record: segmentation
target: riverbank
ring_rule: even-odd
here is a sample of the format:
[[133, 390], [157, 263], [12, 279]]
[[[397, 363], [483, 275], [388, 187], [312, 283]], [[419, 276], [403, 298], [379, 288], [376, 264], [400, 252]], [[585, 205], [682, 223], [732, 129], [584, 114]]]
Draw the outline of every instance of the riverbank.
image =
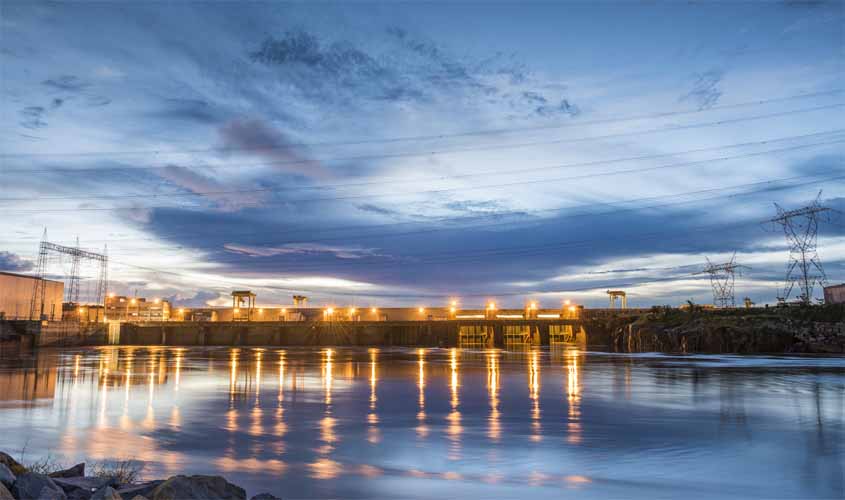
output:
[[[36, 466], [26, 467], [4, 452], [0, 452], [0, 500], [190, 500], [194, 499], [221, 500], [245, 500], [247, 496], [244, 489], [227, 481], [221, 476], [194, 475], [190, 476], [179, 475], [159, 480], [137, 481], [139, 470], [130, 462], [119, 462], [110, 467], [99, 467], [90, 475], [86, 475], [86, 463], [81, 463], [67, 469], [47, 470], [46, 462]], [[252, 496], [251, 500], [280, 500], [275, 496], [265, 493]]]
[[695, 307], [686, 310], [657, 307], [646, 313], [633, 317], [610, 317], [593, 319], [586, 324], [591, 348], [607, 349], [612, 352], [720, 353], [754, 354], [785, 353], [845, 354], [845, 305], [829, 305], [826, 306], [720, 310], [708, 310]]

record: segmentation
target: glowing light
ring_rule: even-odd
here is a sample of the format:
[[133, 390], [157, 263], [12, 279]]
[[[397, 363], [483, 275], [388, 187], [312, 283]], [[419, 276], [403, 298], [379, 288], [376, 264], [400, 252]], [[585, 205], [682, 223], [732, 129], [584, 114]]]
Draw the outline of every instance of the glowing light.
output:
[[535, 302], [531, 302], [529, 306], [530, 309], [532, 310], [536, 310], [537, 308], [537, 303]]
[[286, 314], [287, 310], [286, 308], [282, 308], [281, 312], [284, 314]]
[[568, 306], [569, 304], [570, 306], [571, 301], [568, 299], [564, 301], [564, 304]]
[[451, 302], [451, 306], [454, 307], [458, 306], [457, 305], [457, 300], [452, 300]]
[[132, 304], [135, 304], [136, 303], [136, 299], [134, 298], [130, 300], [131, 305]]
[[334, 313], [334, 309], [331, 307], [330, 307], [326, 309], [326, 313], [330, 315]]
[[162, 301], [158, 298], [155, 298], [154, 301], [155, 304], [158, 304]]
[[376, 307], [372, 307], [371, 310], [372, 313], [375, 314], [377, 313], [378, 309]]
[[241, 311], [240, 310], [239, 308], [234, 308], [234, 313], [237, 314]]
[[184, 314], [185, 313], [185, 309], [183, 308], [181, 308], [177, 311], [181, 314]]
[[78, 310], [78, 312], [82, 313], [83, 311], [84, 313], [84, 309], [83, 307], [79, 307]]
[[355, 314], [356, 312], [356, 308], [354, 307], [350, 307], [349, 312], [351, 314]]
[[454, 314], [456, 312], [456, 308], [454, 307], [450, 307], [450, 313]]
[[264, 310], [263, 308], [259, 308], [258, 310], [259, 314], [263, 314]]
[[109, 293], [109, 298], [114, 298], [115, 296], [115, 294], [113, 293]]
[[575, 306], [571, 306], [568, 308], [570, 312], [574, 312], [576, 309], [576, 307]]
[[495, 310], [496, 308], [496, 306], [494, 302], [490, 302], [488, 305], [488, 309], [491, 310]]
[[425, 312], [425, 308], [421, 307], [418, 310], [419, 313], [422, 314]]

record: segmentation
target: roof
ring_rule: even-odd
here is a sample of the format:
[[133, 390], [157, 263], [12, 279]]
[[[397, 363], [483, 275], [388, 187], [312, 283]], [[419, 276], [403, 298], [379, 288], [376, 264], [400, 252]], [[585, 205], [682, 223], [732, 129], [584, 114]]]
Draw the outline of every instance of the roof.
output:
[[845, 288], [845, 283], [841, 283], [843, 284], [833, 285], [832, 285], [824, 287], [825, 290], [829, 289], [844, 288]]
[[[5, 275], [14, 277], [19, 278], [34, 279], [32, 280], [40, 279], [35, 276], [22, 274], [3, 271], [0, 271], [0, 275]], [[63, 283], [62, 281], [45, 279], [43, 280], [56, 283]]]

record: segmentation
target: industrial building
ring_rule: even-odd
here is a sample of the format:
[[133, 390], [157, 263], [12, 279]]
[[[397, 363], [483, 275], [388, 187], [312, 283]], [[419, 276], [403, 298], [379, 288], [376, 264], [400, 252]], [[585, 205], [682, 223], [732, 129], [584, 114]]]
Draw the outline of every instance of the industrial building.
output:
[[[4, 272], [0, 272], [0, 319], [13, 320], [38, 319], [40, 318], [30, 318], [34, 289], [40, 278], [26, 275]], [[63, 282], [44, 279], [44, 303], [42, 308], [40, 303], [36, 305], [36, 317], [39, 312], [43, 311], [42, 319], [57, 321], [62, 320], [64, 289]]]
[[845, 304], [845, 283], [837, 285], [829, 286], [824, 288], [824, 299], [826, 304]]
[[118, 296], [110, 293], [106, 298], [105, 309], [105, 319], [109, 321], [139, 321], [143, 322], [150, 321], [169, 321], [171, 318], [171, 306], [169, 301], [156, 298], [152, 300], [148, 300], [143, 297], [138, 297]]

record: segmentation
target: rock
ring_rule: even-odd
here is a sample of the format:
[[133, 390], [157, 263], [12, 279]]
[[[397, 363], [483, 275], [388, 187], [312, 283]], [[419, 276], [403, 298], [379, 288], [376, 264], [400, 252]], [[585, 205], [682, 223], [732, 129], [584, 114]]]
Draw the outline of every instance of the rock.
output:
[[85, 477], [85, 463], [80, 463], [70, 468], [63, 470], [58, 471], [48, 474], [52, 478], [62, 478], [81, 477]]
[[151, 500], [184, 500], [193, 499], [216, 500], [246, 500], [246, 494], [243, 489], [228, 482], [220, 476], [208, 476], [198, 475], [190, 476], [178, 475], [170, 478], [156, 488], [152, 493]]
[[104, 486], [98, 490], [91, 496], [91, 500], [122, 500], [122, 498], [118, 492], [110, 486]]
[[0, 484], [4, 485], [7, 488], [11, 488], [14, 483], [16, 478], [13, 472], [4, 464], [0, 463]]
[[16, 481], [12, 489], [12, 493], [15, 498], [22, 499], [60, 499], [65, 500], [66, 496], [63, 490], [48, 476], [36, 473], [28, 472], [18, 476]]
[[281, 500], [280, 498], [268, 493], [262, 493], [252, 497], [251, 500]]
[[68, 477], [66, 478], [52, 478], [54, 482], [65, 492], [69, 500], [89, 500], [94, 492], [106, 486], [113, 486], [111, 478], [87, 477]]
[[143, 500], [152, 496], [152, 492], [165, 481], [161, 480], [156, 480], [148, 482], [129, 485], [125, 485], [117, 490], [123, 499], [124, 500], [133, 500], [137, 497], [142, 497]]
[[0, 463], [5, 465], [17, 476], [27, 472], [27, 469], [15, 460], [9, 455], [3, 452], [0, 452]]
[[147, 500], [147, 498], [143, 496], [139, 495], [136, 495], [136, 496], [129, 500]]
[[14, 500], [14, 498], [9, 490], [1, 483], [0, 484], [0, 500]]

